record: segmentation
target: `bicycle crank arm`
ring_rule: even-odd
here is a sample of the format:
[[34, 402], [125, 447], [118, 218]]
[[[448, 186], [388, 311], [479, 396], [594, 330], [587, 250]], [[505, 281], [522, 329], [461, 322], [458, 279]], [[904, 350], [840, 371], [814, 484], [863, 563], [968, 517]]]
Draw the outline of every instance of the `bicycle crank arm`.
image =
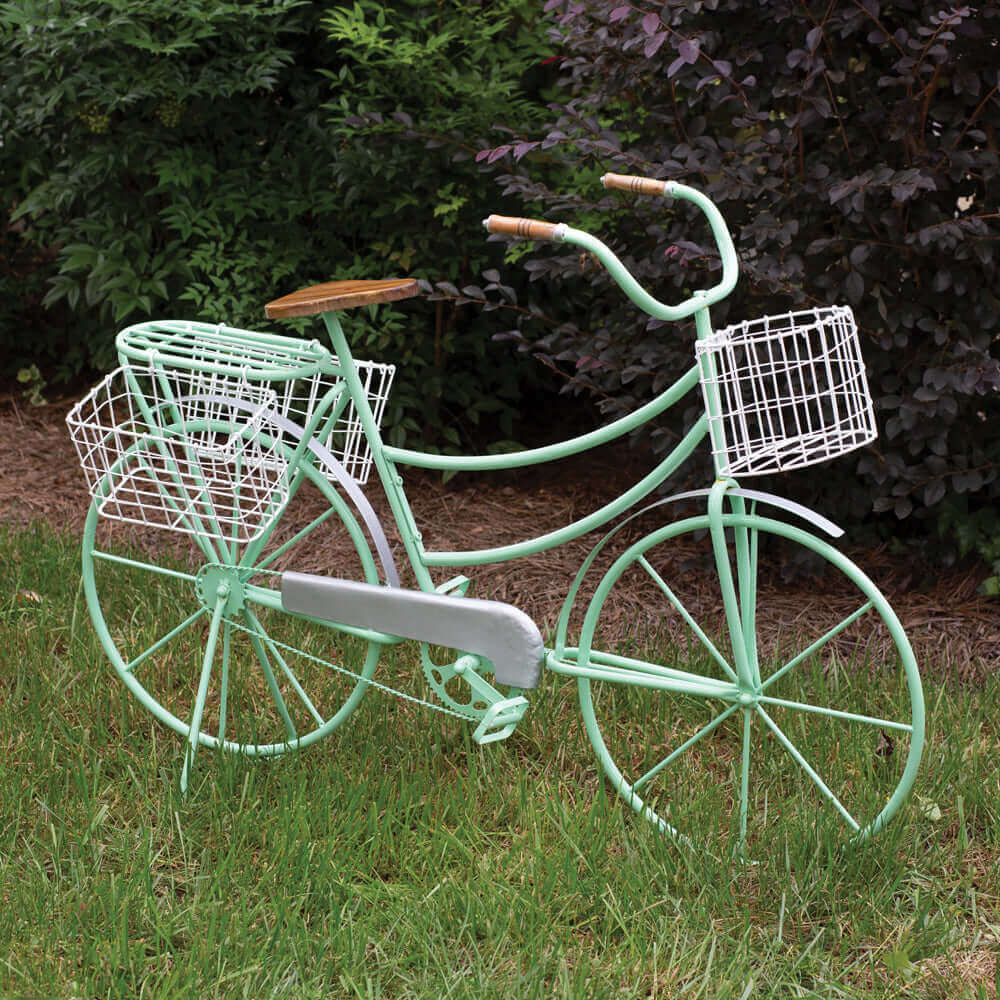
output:
[[539, 630], [530, 617], [512, 605], [497, 601], [460, 597], [368, 584], [356, 581], [288, 571], [281, 576], [282, 607], [289, 612], [346, 625], [365, 628], [475, 654], [492, 662], [496, 681], [522, 689], [538, 686], [545, 651]]

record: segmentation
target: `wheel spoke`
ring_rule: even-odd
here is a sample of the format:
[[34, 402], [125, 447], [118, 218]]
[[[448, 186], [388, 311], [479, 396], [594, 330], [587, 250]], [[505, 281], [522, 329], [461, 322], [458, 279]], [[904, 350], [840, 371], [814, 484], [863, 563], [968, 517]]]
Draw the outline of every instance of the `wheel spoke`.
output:
[[760, 682], [756, 629], [758, 529], [754, 527], [736, 528], [736, 552], [742, 627], [741, 640], [747, 651], [748, 662], [756, 684]]
[[764, 703], [812, 713], [834, 718], [846, 720], [883, 728], [889, 728], [909, 732], [913, 732], [913, 725], [881, 718], [783, 699], [763, 696], [759, 700]]
[[850, 615], [783, 666], [773, 673], [762, 685], [762, 691], [767, 689], [801, 662], [816, 652], [829, 641], [874, 607], [874, 603], [869, 600]]
[[750, 757], [751, 741], [751, 725], [753, 714], [752, 710], [748, 708], [743, 710], [743, 741], [741, 771], [740, 802], [740, 830], [738, 848], [739, 853], [742, 854], [746, 836], [749, 796]]
[[91, 555], [94, 559], [123, 565], [127, 567], [195, 583], [197, 578], [192, 574], [167, 568], [121, 556], [117, 556], [97, 549], [91, 549]]
[[243, 613], [250, 627], [248, 631], [249, 637], [263, 672], [277, 710], [283, 722], [288, 742], [293, 742], [297, 737], [297, 732], [279, 688], [266, 651], [261, 641], [261, 636], [266, 634], [256, 617], [249, 608], [244, 607]]
[[687, 624], [712, 656], [717, 661], [724, 671], [735, 683], [738, 679], [736, 673], [709, 638], [695, 621], [681, 601], [644, 556], [640, 556], [638, 561], [677, 610]]
[[740, 706], [736, 704], [731, 706], [714, 719], [673, 751], [665, 758], [633, 783], [632, 788], [637, 791], [696, 743], [712, 732], [736, 711]]
[[824, 795], [844, 818], [855, 832], [860, 831], [860, 826], [854, 819], [832, 790], [824, 783], [822, 779], [778, 726], [758, 704], [756, 710], [786, 750], [813, 781]]
[[255, 570], [261, 570], [265, 568], [307, 536], [335, 513], [334, 507], [330, 507], [323, 513], [317, 517], [308, 525], [278, 547], [264, 559], [255, 565]]
[[161, 486], [157, 487], [153, 496], [156, 501], [164, 502], [174, 509], [178, 517], [178, 522], [186, 526], [184, 530], [189, 534], [208, 561], [221, 561], [212, 539], [204, 529], [197, 511], [196, 500], [191, 495], [173, 459], [167, 459], [166, 445], [162, 442], [157, 442], [158, 449], [167, 463], [163, 470], [157, 470], [150, 466], [147, 458], [140, 456], [138, 463], [154, 483], [162, 483], [162, 472], [168, 473], [174, 481], [174, 487], [185, 498], [185, 507], [181, 506], [171, 494]]
[[183, 766], [180, 785], [182, 794], [186, 793], [190, 771], [199, 742], [201, 721], [207, 695], [209, 679], [217, 645], [220, 623], [223, 616], [226, 600], [221, 594], [216, 600], [205, 648], [201, 673], [188, 735], [188, 745]]
[[208, 613], [206, 608], [202, 607], [198, 609], [183, 622], [163, 636], [141, 654], [130, 661], [123, 668], [126, 673], [130, 673], [144, 660], [159, 650], [201, 617]]
[[271, 653], [278, 663], [301, 700], [318, 725], [323, 726], [326, 721], [315, 707], [302, 686], [290, 668], [274, 640], [269, 636], [253, 613], [248, 611], [253, 620], [254, 627]]
[[231, 652], [231, 640], [232, 624], [226, 619], [223, 629], [223, 660], [221, 668], [219, 717], [218, 726], [218, 740], [221, 745], [225, 740], [225, 734], [228, 696], [229, 674], [229, 664]]

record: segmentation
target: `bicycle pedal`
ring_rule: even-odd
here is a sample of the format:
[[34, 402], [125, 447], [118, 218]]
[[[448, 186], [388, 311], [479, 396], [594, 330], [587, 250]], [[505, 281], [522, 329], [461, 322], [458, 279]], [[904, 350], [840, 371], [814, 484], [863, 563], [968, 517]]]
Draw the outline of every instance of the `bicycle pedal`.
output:
[[490, 706], [471, 736], [479, 746], [505, 739], [511, 735], [527, 710], [529, 703], [525, 697], [518, 696], [498, 701]]

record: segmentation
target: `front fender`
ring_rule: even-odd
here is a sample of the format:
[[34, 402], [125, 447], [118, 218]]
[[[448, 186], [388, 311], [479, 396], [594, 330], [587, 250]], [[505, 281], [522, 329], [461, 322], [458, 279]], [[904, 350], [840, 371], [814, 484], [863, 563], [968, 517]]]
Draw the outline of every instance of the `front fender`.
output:
[[[726, 496], [736, 496], [773, 506], [792, 514], [806, 521], [835, 538], [843, 536], [844, 530], [823, 516], [799, 503], [771, 493], [734, 487], [725, 491]], [[712, 491], [708, 488], [675, 494], [659, 502], [664, 503], [699, 497], [708, 497]]]
[[[614, 536], [633, 520], [660, 506], [687, 499], [708, 498], [713, 489], [706, 488], [675, 494], [659, 500], [636, 511], [609, 531], [594, 547], [580, 568], [567, 594], [557, 623], [554, 650], [556, 657], [561, 656], [566, 644], [570, 616], [584, 578], [599, 553]], [[803, 519], [836, 539], [845, 534], [841, 528], [818, 513], [796, 502], [780, 496], [761, 491], [743, 489], [735, 486], [726, 490], [726, 495], [768, 504]]]

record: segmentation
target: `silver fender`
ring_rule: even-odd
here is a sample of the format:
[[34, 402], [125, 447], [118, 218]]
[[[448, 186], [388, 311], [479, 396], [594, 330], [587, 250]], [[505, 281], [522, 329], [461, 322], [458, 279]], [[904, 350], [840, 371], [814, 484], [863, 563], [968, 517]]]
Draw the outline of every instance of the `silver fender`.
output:
[[[708, 497], [712, 491], [711, 487], [679, 493], [658, 500], [632, 513], [608, 532], [593, 548], [577, 573], [564, 601], [556, 626], [555, 655], [560, 658], [567, 640], [570, 616], [584, 579], [598, 555], [608, 542], [632, 521], [658, 507], [681, 500]], [[801, 518], [835, 538], [841, 537], [844, 533], [842, 529], [821, 515], [800, 504], [780, 496], [764, 492], [734, 487], [726, 490], [726, 496], [739, 496], [745, 499], [769, 504]]]
[[512, 605], [497, 601], [452, 596], [369, 584], [356, 581], [303, 573], [285, 572], [281, 578], [282, 606], [289, 612], [443, 646], [484, 657], [492, 662], [496, 681], [519, 688], [535, 688], [538, 684], [545, 651], [540, 631], [530, 617]]
[[[780, 496], [761, 491], [738, 488], [726, 489], [726, 497], [737, 496], [753, 501], [769, 504], [801, 518], [835, 538], [841, 537], [844, 533], [843, 529], [818, 513], [796, 502]], [[712, 488], [707, 488], [679, 493], [666, 498], [659, 502], [664, 503], [693, 498], [710, 496]]]

